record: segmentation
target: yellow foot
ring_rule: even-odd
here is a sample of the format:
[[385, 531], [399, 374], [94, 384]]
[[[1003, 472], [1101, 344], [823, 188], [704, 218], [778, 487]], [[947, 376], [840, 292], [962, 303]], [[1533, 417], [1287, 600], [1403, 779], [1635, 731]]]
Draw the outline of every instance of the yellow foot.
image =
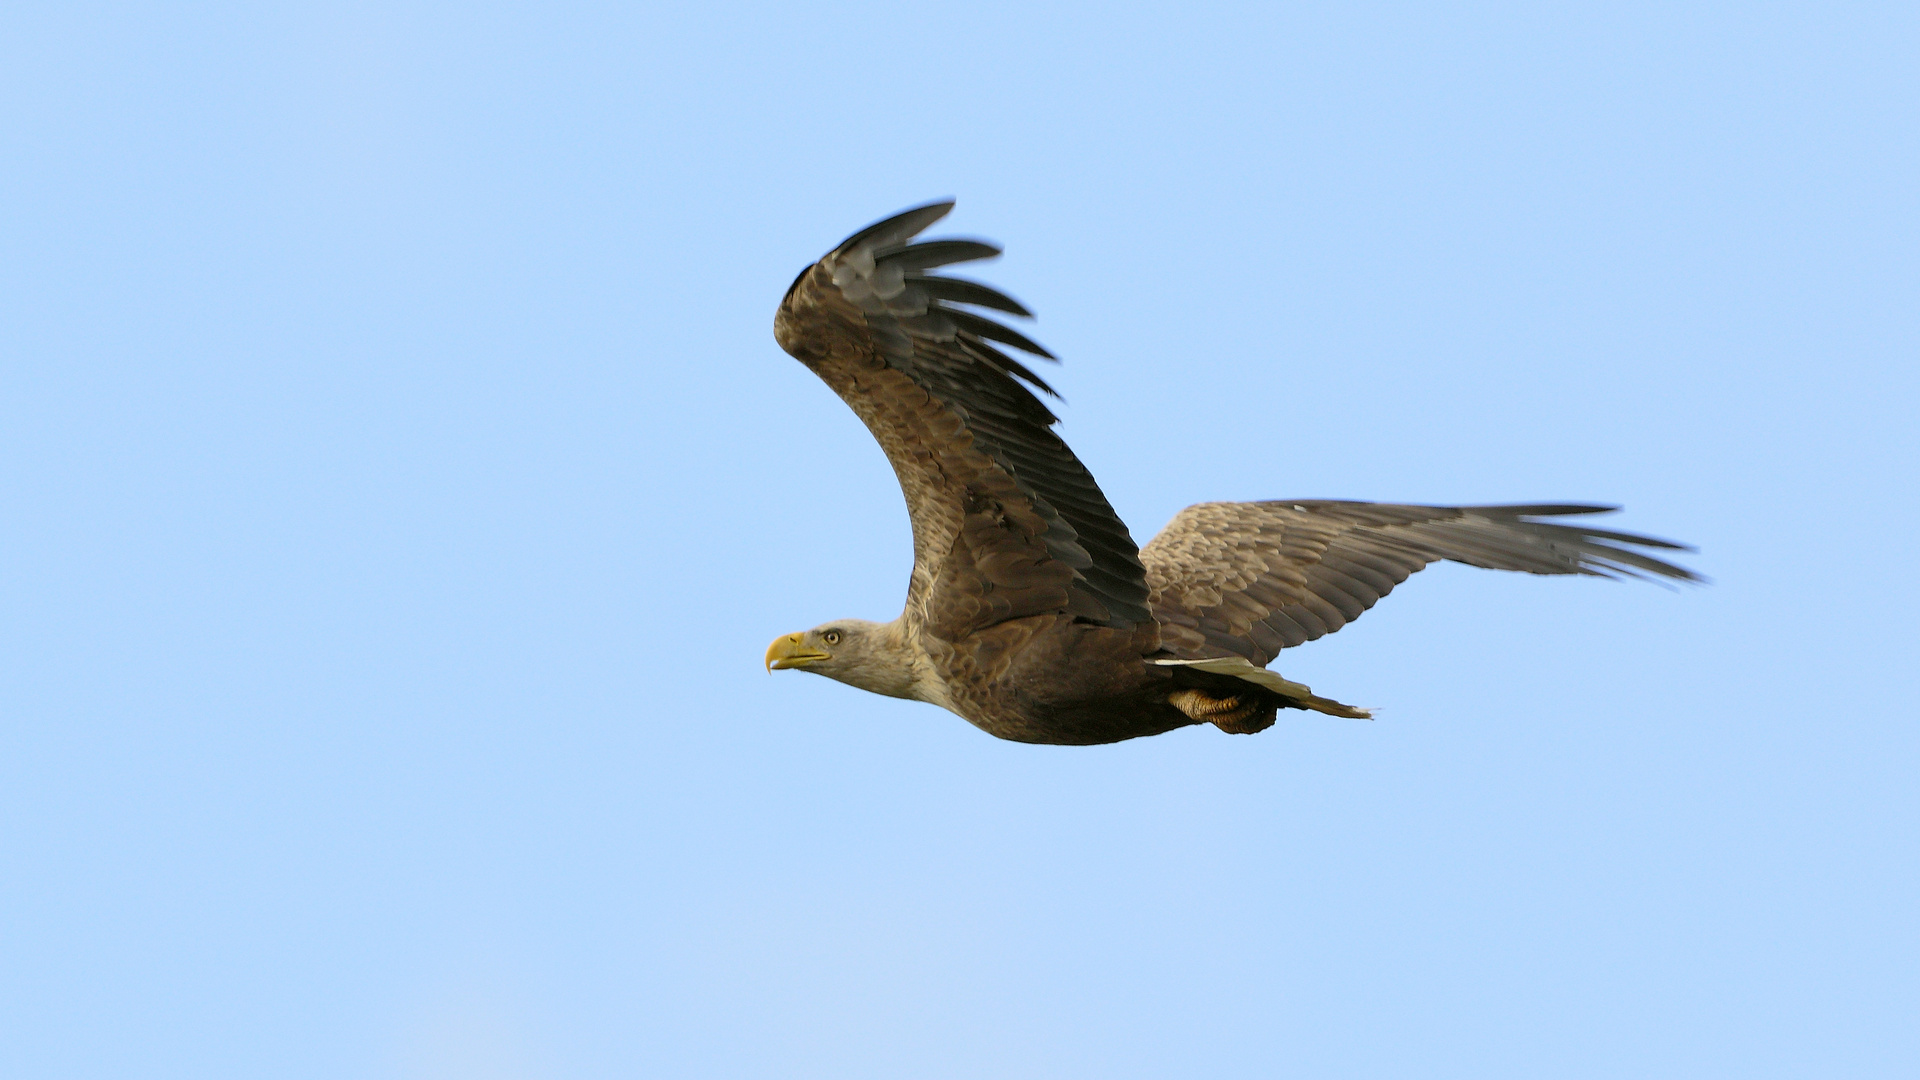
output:
[[1260, 710], [1255, 695], [1236, 695], [1224, 697], [1215, 697], [1195, 689], [1187, 688], [1174, 691], [1168, 698], [1169, 702], [1193, 720], [1211, 722], [1227, 733], [1253, 733], [1264, 730], [1275, 722], [1275, 713], [1273, 709]]

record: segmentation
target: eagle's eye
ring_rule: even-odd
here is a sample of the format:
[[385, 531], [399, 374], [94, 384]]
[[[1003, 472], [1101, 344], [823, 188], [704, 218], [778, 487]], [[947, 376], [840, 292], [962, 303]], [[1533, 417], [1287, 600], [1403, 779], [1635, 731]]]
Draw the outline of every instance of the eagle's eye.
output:
[[822, 633], [822, 639], [826, 644], [831, 646], [839, 644], [842, 636], [840, 630], [828, 630]]

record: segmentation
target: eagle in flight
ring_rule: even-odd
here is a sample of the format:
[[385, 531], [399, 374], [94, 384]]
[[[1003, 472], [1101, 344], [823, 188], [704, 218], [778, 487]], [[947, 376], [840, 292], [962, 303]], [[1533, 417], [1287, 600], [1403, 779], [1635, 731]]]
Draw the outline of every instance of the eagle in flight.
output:
[[912, 525], [914, 560], [904, 611], [889, 623], [844, 618], [774, 640], [766, 655], [767, 668], [811, 671], [871, 692], [941, 705], [998, 738], [1035, 743], [1099, 745], [1207, 722], [1234, 734], [1271, 727], [1280, 707], [1365, 719], [1367, 711], [1321, 697], [1265, 668], [1280, 651], [1341, 629], [1412, 574], [1438, 559], [1515, 572], [1700, 580], [1693, 572], [1638, 549], [1689, 550], [1680, 544], [1563, 521], [1616, 508], [1581, 504], [1446, 507], [1306, 499], [1193, 505], [1140, 549], [1087, 470], [1052, 429], [1057, 419], [1033, 391], [1054, 395], [1044, 381], [1002, 347], [1052, 359], [1044, 347], [974, 309], [1031, 317], [1021, 304], [979, 282], [931, 273], [939, 267], [997, 256], [999, 248], [970, 238], [911, 242], [954, 206], [943, 200], [880, 221], [851, 236], [795, 279], [774, 317], [776, 340], [845, 400], [880, 443], [903, 489]]

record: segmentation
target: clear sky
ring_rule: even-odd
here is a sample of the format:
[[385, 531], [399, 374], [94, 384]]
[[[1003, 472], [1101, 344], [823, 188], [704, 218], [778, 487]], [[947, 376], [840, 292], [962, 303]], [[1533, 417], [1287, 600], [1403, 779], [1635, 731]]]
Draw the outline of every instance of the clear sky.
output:
[[[0, 1064], [7, 1077], [1889, 1077], [1920, 1057], [1920, 895], [1913, 556], [1920, 457], [1920, 18], [1913, 4], [1299, 5], [762, 5], [104, 4], [13, 4], [0, 26]], [[1438, 502], [1593, 500], [1626, 504], [1617, 526], [1695, 542], [1706, 589], [1430, 569], [1346, 631], [1280, 657], [1278, 671], [1379, 713], [1371, 724], [1296, 713], [1253, 738], [1197, 728], [1101, 749], [1003, 744], [936, 709], [760, 667], [769, 639], [837, 616], [894, 616], [910, 562], [902, 501], [878, 449], [846, 408], [771, 340], [773, 307], [798, 269], [875, 217], [950, 194], [948, 233], [1000, 240], [1008, 255], [970, 270], [1034, 307], [1070, 440], [1142, 542], [1188, 502], [1295, 496]]]

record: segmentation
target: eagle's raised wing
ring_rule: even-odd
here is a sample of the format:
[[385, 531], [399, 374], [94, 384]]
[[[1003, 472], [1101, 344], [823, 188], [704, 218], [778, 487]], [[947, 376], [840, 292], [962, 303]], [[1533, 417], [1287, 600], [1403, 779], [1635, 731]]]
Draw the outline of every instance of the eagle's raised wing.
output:
[[1614, 507], [1582, 505], [1529, 505], [1449, 507], [1302, 500], [1269, 502], [1200, 504], [1183, 510], [1142, 551], [1163, 648], [1178, 658], [1237, 655], [1263, 666], [1281, 650], [1332, 633], [1355, 619], [1413, 573], [1443, 558], [1485, 568], [1552, 574], [1651, 576], [1697, 581], [1697, 574], [1633, 549], [1692, 550], [1668, 541], [1535, 519], [1606, 512]]
[[913, 527], [915, 560], [905, 616], [909, 623], [950, 642], [1010, 618], [1063, 612], [1100, 625], [1123, 628], [1150, 621], [1146, 582], [1137, 547], [1087, 470], [1051, 429], [1057, 419], [1022, 382], [1052, 393], [1039, 377], [990, 343], [998, 342], [1051, 359], [1044, 349], [1005, 326], [954, 305], [972, 305], [1027, 316], [1021, 305], [984, 285], [927, 273], [935, 267], [996, 256], [1000, 249], [975, 240], [908, 241], [952, 209], [947, 200], [908, 211], [863, 229], [799, 275], [778, 309], [774, 330], [782, 347], [809, 367], [849, 404], [879, 442], [901, 481]]

